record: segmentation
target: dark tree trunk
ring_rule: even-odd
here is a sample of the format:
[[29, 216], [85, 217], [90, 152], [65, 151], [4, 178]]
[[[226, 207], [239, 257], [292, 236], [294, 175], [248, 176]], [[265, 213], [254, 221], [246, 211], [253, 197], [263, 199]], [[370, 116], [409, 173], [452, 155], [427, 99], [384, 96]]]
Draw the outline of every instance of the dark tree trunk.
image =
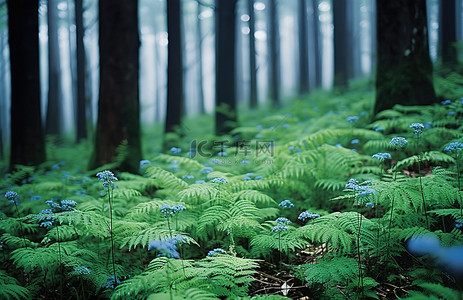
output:
[[453, 67], [457, 62], [457, 49], [455, 44], [457, 40], [456, 29], [456, 15], [458, 11], [456, 9], [456, 0], [440, 0], [440, 22], [439, 31], [440, 35], [439, 40], [439, 52], [443, 65], [449, 67]]
[[322, 83], [322, 70], [321, 66], [322, 66], [320, 51], [320, 39], [319, 16], [319, 12], [318, 8], [319, 2], [318, 0], [312, 0], [313, 16], [313, 33], [314, 31], [313, 38], [314, 60], [313, 64], [315, 65], [314, 68], [315, 72], [314, 77], [314, 87], [320, 87]]
[[349, 51], [348, 38], [349, 34], [348, 33], [347, 12], [347, 0], [333, 0], [333, 15], [334, 37], [334, 86], [342, 88], [347, 86], [349, 74]]
[[85, 53], [84, 41], [83, 8], [82, 4], [83, 0], [75, 0], [75, 12], [76, 34], [76, 49], [77, 71], [77, 111], [76, 115], [77, 125], [77, 142], [81, 141], [87, 138], [87, 129], [86, 102], [85, 85], [86, 77], [85, 68], [86, 64]]
[[47, 14], [48, 26], [48, 61], [49, 65], [48, 96], [46, 122], [46, 134], [58, 135], [62, 133], [62, 95], [61, 82], [60, 61], [59, 44], [58, 31], [59, 27], [58, 23], [57, 4], [57, 0], [48, 0]]
[[377, 59], [377, 35], [376, 31], [377, 25], [377, 19], [376, 14], [377, 16], [376, 5], [376, 0], [371, 0], [370, 9], [370, 16], [371, 46], [370, 45], [371, 49], [370, 55], [371, 59], [371, 70], [373, 73], [376, 69]]
[[298, 14], [298, 18], [299, 50], [299, 59], [300, 57], [299, 66], [299, 94], [307, 94], [309, 91], [308, 55], [307, 20], [307, 7], [306, 0], [299, 0]]
[[[184, 109], [183, 90], [183, 66], [181, 28], [181, 15], [180, 0], [169, 0], [167, 3], [167, 14], [168, 48], [167, 84], [167, 101], [165, 125], [164, 133], [177, 133], [181, 135], [181, 121]], [[169, 145], [169, 139], [164, 139], [164, 148], [169, 148], [176, 145]]]
[[267, 26], [268, 28], [269, 52], [269, 92], [273, 107], [279, 107], [280, 105], [279, 75], [280, 71], [279, 58], [279, 26], [278, 21], [276, 0], [270, 0], [268, 10], [269, 8], [269, 17]]
[[90, 165], [91, 169], [113, 161], [118, 147], [122, 144], [127, 144], [127, 152], [118, 169], [125, 171], [138, 172], [139, 162], [141, 158], [141, 144], [139, 94], [138, 80], [139, 76], [139, 51], [138, 16], [138, 1], [112, 0], [99, 0], [99, 30], [100, 64], [100, 87], [98, 109], [98, 117], [94, 153]]
[[39, 59], [38, 18], [38, 1], [22, 0], [8, 0], [8, 25], [9, 33], [11, 80], [11, 144], [10, 167], [11, 168], [18, 164], [27, 165], [36, 165], [45, 161], [45, 146], [41, 118], [40, 92]]
[[202, 11], [202, 4], [197, 0], [197, 9], [196, 14], [197, 18], [196, 23], [196, 37], [197, 41], [198, 69], [198, 82], [199, 106], [199, 110], [201, 114], [205, 114], [206, 111], [205, 106], [204, 93], [203, 70], [203, 64], [202, 45], [203, 37], [201, 20], [200, 16]]
[[5, 29], [1, 29], [0, 32], [0, 160], [4, 160], [4, 142], [5, 136], [7, 129], [6, 119], [7, 109], [6, 111], [7, 100], [6, 85], [5, 78], [7, 71], [6, 69], [7, 59], [4, 54], [4, 49], [6, 45], [7, 39], [4, 33]]
[[249, 44], [250, 66], [250, 108], [253, 109], [258, 107], [257, 84], [257, 74], [256, 61], [255, 38], [255, 23], [254, 4], [254, 0], [248, 0], [248, 13], [250, 18], [249, 21]]
[[216, 100], [215, 127], [216, 135], [220, 135], [229, 134], [231, 130], [235, 128], [237, 124], [236, 103], [236, 94], [235, 85], [236, 79], [235, 72], [235, 47], [236, 37], [235, 33], [236, 23], [236, 0], [215, 0], [216, 18], [216, 84], [215, 98]]
[[427, 31], [426, 0], [405, 1], [397, 0], [377, 0], [377, 43], [378, 53], [377, 58], [378, 62], [376, 76], [376, 102], [374, 110], [375, 114], [383, 110], [391, 108], [396, 104], [409, 105], [427, 105], [435, 102], [435, 93], [433, 85], [432, 65], [429, 54]]

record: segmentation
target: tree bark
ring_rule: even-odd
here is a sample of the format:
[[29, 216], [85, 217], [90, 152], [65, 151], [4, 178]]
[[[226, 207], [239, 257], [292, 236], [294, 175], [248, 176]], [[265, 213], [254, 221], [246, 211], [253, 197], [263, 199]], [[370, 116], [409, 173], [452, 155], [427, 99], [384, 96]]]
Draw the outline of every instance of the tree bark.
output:
[[425, 0], [411, 0], [407, 1], [395, 0], [377, 0], [377, 58], [378, 62], [376, 76], [376, 101], [374, 110], [375, 114], [383, 110], [391, 108], [396, 104], [409, 105], [427, 105], [435, 102], [435, 94], [433, 83], [432, 65], [429, 54], [427, 21]]
[[49, 68], [48, 89], [48, 96], [46, 120], [46, 134], [59, 135], [62, 133], [62, 95], [61, 80], [60, 63], [59, 40], [58, 33], [59, 27], [57, 9], [57, 0], [48, 0], [47, 14], [48, 26], [48, 64]]
[[257, 73], [256, 60], [255, 37], [255, 21], [254, 4], [254, 0], [248, 0], [248, 13], [250, 18], [249, 21], [249, 44], [250, 66], [250, 109], [254, 109], [258, 107], [257, 84]]
[[215, 84], [216, 86], [215, 97], [216, 101], [215, 116], [215, 127], [216, 135], [220, 135], [229, 134], [231, 130], [235, 128], [237, 124], [236, 103], [236, 93], [235, 84], [236, 80], [235, 59], [235, 50], [236, 37], [235, 33], [236, 23], [236, 0], [215, 0], [216, 18], [216, 80]]
[[201, 21], [200, 17], [202, 10], [202, 4], [197, 0], [197, 9], [196, 14], [197, 18], [196, 23], [197, 48], [198, 60], [198, 80], [199, 106], [199, 110], [201, 114], [205, 114], [206, 112], [205, 106], [204, 91], [203, 68], [203, 59], [202, 48], [203, 34]]
[[343, 88], [347, 87], [348, 80], [349, 76], [349, 51], [348, 38], [347, 7], [347, 0], [333, 0], [333, 15], [334, 37], [334, 86], [337, 87]]
[[299, 0], [298, 15], [298, 33], [299, 38], [298, 42], [299, 46], [299, 59], [300, 57], [299, 66], [299, 94], [306, 94], [309, 92], [309, 88], [308, 57], [308, 49], [307, 26], [307, 7], [306, 0]]
[[268, 25], [267, 23], [268, 31], [268, 39], [269, 43], [268, 47], [269, 49], [268, 53], [269, 57], [269, 92], [273, 107], [278, 108], [280, 105], [280, 92], [279, 85], [280, 81], [279, 78], [280, 74], [279, 55], [279, 27], [277, 13], [277, 7], [276, 0], [269, 0], [269, 14]]
[[314, 87], [320, 87], [322, 83], [322, 70], [321, 66], [322, 66], [320, 51], [320, 37], [319, 18], [319, 14], [318, 7], [319, 3], [318, 0], [312, 0], [313, 16], [313, 33], [314, 31], [313, 38], [314, 60], [313, 64], [315, 65], [314, 68], [315, 72], [314, 77]]
[[77, 142], [81, 141], [87, 138], [87, 126], [86, 103], [86, 90], [85, 86], [86, 78], [85, 79], [86, 74], [85, 70], [86, 62], [85, 56], [84, 35], [83, 12], [83, 0], [75, 0], [75, 12], [76, 34], [76, 43], [77, 77], [77, 110], [76, 114], [77, 126]]
[[140, 44], [138, 30], [138, 1], [112, 0], [99, 0], [99, 7], [100, 86], [99, 96], [98, 115], [94, 152], [90, 164], [91, 169], [105, 164], [114, 162], [118, 146], [126, 144], [126, 154], [120, 163], [119, 170], [133, 172], [138, 172], [139, 162], [141, 158], [141, 143], [140, 120], [139, 93], [138, 81], [139, 77], [139, 48]]
[[[169, 0], [167, 3], [167, 14], [168, 46], [167, 86], [167, 101], [165, 125], [165, 134], [170, 133], [177, 133], [181, 135], [181, 121], [184, 110], [183, 85], [183, 69], [181, 19], [181, 15], [180, 0]], [[164, 138], [164, 148], [168, 149], [169, 148], [176, 145], [169, 145], [169, 139]]]
[[456, 9], [456, 0], [440, 0], [440, 22], [439, 31], [440, 35], [439, 38], [439, 52], [442, 62], [444, 66], [452, 68], [458, 62], [457, 49], [455, 43], [457, 42], [456, 27], [456, 13], [458, 12]]
[[38, 1], [20, 0], [8, 0], [8, 21], [10, 56], [11, 76], [11, 143], [10, 170], [17, 164], [26, 165], [38, 165], [46, 160], [44, 137], [41, 119], [39, 63], [38, 15]]

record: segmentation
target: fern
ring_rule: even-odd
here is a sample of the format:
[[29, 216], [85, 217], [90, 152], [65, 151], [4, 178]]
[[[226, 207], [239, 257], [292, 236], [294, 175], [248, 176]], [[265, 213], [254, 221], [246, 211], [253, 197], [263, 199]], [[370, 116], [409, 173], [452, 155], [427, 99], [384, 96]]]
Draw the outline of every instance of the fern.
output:
[[0, 270], [0, 299], [7, 299], [5, 300], [14, 299], [31, 299], [31, 294], [29, 290], [19, 285], [18, 281], [13, 277], [9, 276], [4, 270]]

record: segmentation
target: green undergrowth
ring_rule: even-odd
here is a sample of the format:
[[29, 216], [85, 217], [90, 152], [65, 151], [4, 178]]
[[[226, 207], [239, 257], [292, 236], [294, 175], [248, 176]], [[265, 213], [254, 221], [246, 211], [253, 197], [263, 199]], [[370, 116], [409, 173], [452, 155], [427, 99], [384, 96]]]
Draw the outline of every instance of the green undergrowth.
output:
[[[0, 181], [2, 195], [11, 190], [18, 195], [2, 199], [0, 210], [0, 244], [1, 248], [0, 299], [299, 299], [305, 296], [314, 299], [459, 299], [462, 285], [461, 246], [463, 242], [462, 227], [461, 155], [463, 102], [456, 97], [446, 104], [423, 107], [397, 106], [371, 118], [373, 93], [365, 90], [363, 84], [354, 84], [350, 92], [343, 94], [318, 91], [303, 99], [293, 101], [277, 112], [269, 109], [242, 112], [239, 126], [228, 136], [217, 137], [212, 134], [211, 116], [200, 116], [184, 120], [184, 137], [171, 136], [178, 146], [167, 151], [162, 150], [159, 126], [145, 128], [144, 155], [138, 175], [117, 171], [118, 158], [112, 165], [91, 171], [86, 170], [90, 145], [50, 147], [48, 162], [37, 168], [20, 166], [12, 173], [5, 174]], [[105, 177], [98, 181], [95, 173], [110, 168], [118, 180]], [[411, 123], [423, 123], [422, 133], [414, 133]], [[399, 136], [407, 140], [407, 145], [392, 142]], [[125, 155], [122, 145], [119, 157]]]

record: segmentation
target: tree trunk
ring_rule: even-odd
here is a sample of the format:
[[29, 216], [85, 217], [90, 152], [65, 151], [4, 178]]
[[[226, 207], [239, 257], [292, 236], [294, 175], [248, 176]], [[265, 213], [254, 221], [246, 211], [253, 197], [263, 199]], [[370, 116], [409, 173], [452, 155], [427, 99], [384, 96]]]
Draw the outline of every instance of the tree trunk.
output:
[[38, 1], [22, 0], [8, 0], [8, 22], [10, 53], [11, 83], [11, 145], [10, 166], [11, 170], [16, 164], [29, 165], [36, 165], [45, 161], [45, 146], [41, 120], [40, 89], [39, 64], [38, 14]]
[[299, 94], [307, 94], [309, 91], [308, 56], [308, 49], [307, 26], [307, 7], [306, 0], [299, 0], [298, 14], [298, 18], [299, 48], [299, 59], [300, 57], [299, 66]]
[[272, 101], [272, 106], [276, 108], [280, 106], [280, 100], [279, 77], [280, 70], [279, 59], [279, 27], [278, 22], [276, 0], [270, 0], [268, 10], [269, 8], [269, 17], [267, 26], [269, 34], [268, 33], [269, 46], [268, 44], [269, 49], [268, 53], [269, 57], [269, 89], [270, 98]]
[[229, 134], [231, 130], [235, 128], [237, 124], [236, 103], [236, 94], [235, 85], [236, 79], [235, 60], [235, 45], [236, 37], [235, 33], [236, 23], [236, 0], [215, 0], [216, 18], [216, 80], [215, 84], [216, 86], [215, 97], [216, 101], [215, 126], [216, 135], [220, 135]]
[[435, 92], [433, 86], [432, 64], [430, 59], [427, 33], [426, 0], [411, 0], [407, 1], [395, 0], [377, 0], [377, 45], [378, 53], [377, 58], [378, 62], [376, 76], [376, 101], [374, 110], [375, 114], [383, 110], [391, 108], [396, 104], [409, 105], [427, 105], [435, 102]]
[[347, 12], [347, 0], [333, 0], [333, 15], [334, 37], [334, 86], [336, 87], [343, 88], [347, 87], [348, 80], [349, 74], [349, 52], [348, 50], [351, 45], [348, 45], [348, 33]]
[[81, 141], [87, 138], [87, 129], [86, 100], [85, 88], [86, 76], [85, 68], [86, 64], [85, 54], [84, 39], [83, 8], [82, 4], [83, 0], [75, 0], [75, 12], [76, 34], [76, 49], [77, 71], [77, 111], [76, 115], [77, 125], [77, 142]]
[[257, 69], [256, 64], [255, 29], [255, 21], [254, 4], [254, 0], [248, 0], [248, 13], [250, 18], [249, 21], [249, 44], [250, 66], [250, 109], [254, 109], [258, 107], [257, 84]]
[[439, 42], [439, 52], [443, 65], [450, 68], [454, 67], [458, 60], [457, 57], [457, 49], [455, 43], [457, 42], [456, 27], [456, 13], [458, 12], [456, 9], [456, 0], [440, 0], [440, 24], [439, 28], [440, 33]]
[[57, 9], [57, 0], [48, 0], [47, 14], [48, 26], [48, 62], [49, 66], [48, 95], [46, 122], [46, 134], [59, 135], [62, 133], [62, 98], [61, 79], [60, 64], [59, 41], [58, 33], [59, 27]]
[[[164, 134], [171, 133], [177, 133], [181, 135], [181, 121], [184, 110], [183, 87], [183, 66], [181, 28], [181, 15], [180, 0], [169, 0], [167, 3], [167, 19], [168, 41], [169, 39], [168, 48], [167, 84], [167, 102]], [[169, 139], [164, 138], [164, 148], [167, 149], [173, 146], [179, 146], [177, 145], [170, 145]]]
[[319, 3], [318, 0], [312, 0], [313, 16], [313, 33], [314, 31], [313, 38], [314, 60], [313, 64], [315, 65], [314, 68], [315, 72], [314, 77], [314, 86], [319, 88], [322, 84], [322, 70], [321, 66], [322, 66], [320, 51], [320, 39], [319, 16], [319, 12], [318, 7]]
[[201, 114], [206, 114], [204, 94], [203, 69], [203, 65], [202, 44], [203, 39], [202, 26], [200, 17], [202, 10], [202, 4], [197, 0], [197, 9], [196, 14], [197, 18], [196, 23], [196, 35], [197, 43], [198, 65], [198, 80], [199, 106], [199, 110]]
[[112, 0], [99, 0], [99, 31], [100, 65], [100, 85], [98, 109], [98, 117], [95, 141], [95, 150], [89, 167], [94, 168], [114, 161], [118, 147], [123, 144], [127, 145], [125, 156], [120, 163], [119, 169], [123, 171], [138, 172], [139, 162], [141, 158], [141, 143], [140, 122], [139, 91], [138, 81], [139, 77], [139, 48], [140, 44], [138, 30], [138, 1]]

